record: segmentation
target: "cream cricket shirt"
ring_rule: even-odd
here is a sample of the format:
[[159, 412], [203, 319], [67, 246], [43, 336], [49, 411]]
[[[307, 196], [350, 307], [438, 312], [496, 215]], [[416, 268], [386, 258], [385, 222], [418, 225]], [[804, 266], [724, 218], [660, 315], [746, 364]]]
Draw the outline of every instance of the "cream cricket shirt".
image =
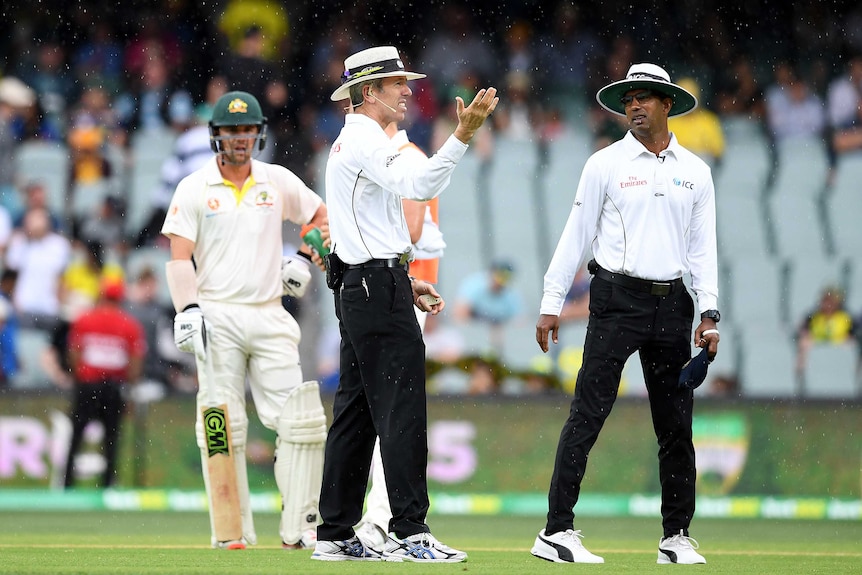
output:
[[325, 183], [331, 236], [335, 251], [341, 260], [349, 264], [363, 263], [371, 259], [386, 259], [400, 256], [411, 244], [400, 199], [429, 200], [437, 196], [448, 186], [453, 170], [468, 147], [452, 135], [436, 154], [424, 162], [405, 159], [377, 122], [361, 114], [347, 114], [343, 129], [331, 148], [326, 168]]
[[544, 289], [540, 314], [559, 315], [567, 292], [589, 247], [599, 265], [609, 271], [650, 280], [673, 280], [689, 272], [700, 311], [717, 308], [717, 265], [714, 186], [709, 166], [695, 155], [681, 146], [672, 134], [668, 148], [657, 157], [628, 132], [624, 138], [593, 154], [585, 163], [571, 212], [544, 279]]
[[283, 242], [282, 233], [283, 219], [303, 225], [312, 219], [322, 200], [295, 175], [284, 167], [253, 160], [251, 175], [241, 191], [222, 178], [215, 157], [199, 170], [181, 180], [174, 194], [161, 232], [183, 237], [195, 242], [194, 258], [197, 266], [198, 293], [202, 300], [249, 304], [267, 303], [282, 296], [281, 271]]

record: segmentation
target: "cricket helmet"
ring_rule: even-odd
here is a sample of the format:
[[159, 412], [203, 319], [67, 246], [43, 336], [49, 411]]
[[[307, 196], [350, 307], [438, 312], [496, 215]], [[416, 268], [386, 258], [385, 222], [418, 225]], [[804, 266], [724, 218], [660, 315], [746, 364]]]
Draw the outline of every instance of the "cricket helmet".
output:
[[220, 152], [218, 143], [222, 138], [218, 132], [218, 127], [231, 126], [259, 126], [259, 132], [257, 136], [259, 150], [263, 150], [266, 143], [266, 136], [267, 120], [257, 99], [249, 93], [242, 91], [230, 91], [220, 97], [213, 107], [212, 116], [209, 125], [211, 147], [214, 152]]

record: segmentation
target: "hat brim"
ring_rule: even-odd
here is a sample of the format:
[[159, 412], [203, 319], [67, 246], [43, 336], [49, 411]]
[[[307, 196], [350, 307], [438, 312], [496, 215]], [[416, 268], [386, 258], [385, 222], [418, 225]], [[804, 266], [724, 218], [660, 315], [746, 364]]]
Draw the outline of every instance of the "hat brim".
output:
[[668, 117], [684, 115], [695, 109], [698, 103], [695, 96], [680, 86], [672, 83], [645, 79], [634, 79], [630, 80], [621, 80], [610, 84], [599, 90], [596, 95], [597, 102], [605, 109], [617, 115], [625, 116], [625, 108], [621, 100], [627, 91], [640, 88], [648, 88], [667, 95], [673, 99], [673, 104], [669, 112]]
[[349, 91], [350, 87], [356, 84], [377, 78], [396, 77], [406, 77], [407, 80], [413, 80], [426, 77], [425, 74], [403, 71], [395, 71], [376, 74], [369, 74], [359, 78], [355, 78], [343, 84], [333, 92], [330, 98], [333, 101], [339, 101], [349, 98]]
[[680, 387], [693, 390], [700, 386], [705, 381], [707, 374], [709, 365], [711, 362], [708, 355], [708, 348], [704, 347], [700, 353], [695, 356], [684, 365], [681, 371], [678, 382]]

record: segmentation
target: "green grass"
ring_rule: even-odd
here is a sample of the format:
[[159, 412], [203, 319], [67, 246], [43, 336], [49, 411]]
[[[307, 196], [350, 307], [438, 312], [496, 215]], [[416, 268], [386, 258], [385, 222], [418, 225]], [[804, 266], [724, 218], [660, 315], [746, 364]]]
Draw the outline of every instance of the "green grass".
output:
[[262, 514], [256, 517], [259, 545], [243, 552], [216, 551], [208, 548], [208, 516], [200, 513], [95, 512], [43, 513], [12, 513], [3, 513], [0, 528], [0, 575], [83, 574], [139, 575], [196, 574], [205, 575], [350, 574], [379, 573], [505, 575], [600, 572], [610, 574], [641, 574], [678, 569], [695, 570], [712, 574], [837, 574], [862, 573], [862, 522], [774, 520], [736, 520], [696, 519], [691, 530], [709, 564], [690, 568], [655, 565], [659, 526], [659, 519], [609, 518], [579, 518], [577, 527], [584, 531], [587, 548], [605, 557], [605, 565], [558, 565], [534, 559], [528, 552], [537, 531], [544, 525], [542, 517], [462, 517], [430, 516], [429, 523], [439, 539], [469, 552], [469, 563], [427, 566], [380, 563], [323, 563], [309, 560], [310, 551], [282, 551], [277, 534], [278, 515]]

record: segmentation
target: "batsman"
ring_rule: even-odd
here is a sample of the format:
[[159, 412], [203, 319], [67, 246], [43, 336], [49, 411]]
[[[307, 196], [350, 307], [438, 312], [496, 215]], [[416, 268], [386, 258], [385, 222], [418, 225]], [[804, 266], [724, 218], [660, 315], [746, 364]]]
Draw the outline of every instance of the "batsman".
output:
[[170, 241], [170, 260], [166, 265], [167, 282], [176, 313], [174, 325], [175, 343], [180, 350], [195, 354], [199, 381], [195, 430], [201, 453], [204, 482], [209, 500], [213, 548], [240, 549], [257, 541], [250, 504], [245, 452], [247, 440], [246, 390], [248, 386], [262, 424], [277, 433], [274, 474], [282, 499], [280, 533], [284, 548], [297, 549], [314, 545], [327, 424], [316, 381], [303, 381], [298, 350], [301, 329], [281, 303], [282, 294], [302, 298], [311, 278], [309, 251], [283, 256], [283, 221], [322, 227], [327, 223], [327, 209], [321, 198], [288, 169], [252, 158], [267, 145], [267, 121], [255, 96], [233, 90], [216, 102], [209, 125], [213, 160], [178, 183], [161, 231]]

